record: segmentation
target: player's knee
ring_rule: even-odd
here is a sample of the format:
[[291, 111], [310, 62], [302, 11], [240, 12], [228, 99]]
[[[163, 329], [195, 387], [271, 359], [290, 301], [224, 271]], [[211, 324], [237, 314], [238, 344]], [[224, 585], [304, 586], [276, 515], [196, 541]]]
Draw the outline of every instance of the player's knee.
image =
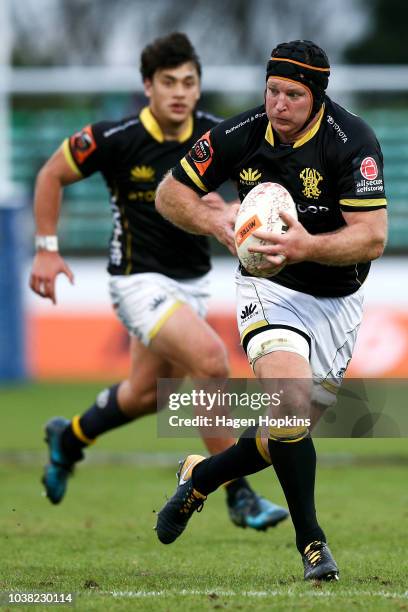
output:
[[206, 347], [204, 351], [197, 353], [197, 358], [196, 363], [192, 364], [192, 375], [201, 378], [226, 378], [229, 374], [228, 360], [226, 350], [221, 342], [215, 342]]
[[148, 414], [154, 413], [157, 409], [157, 391], [156, 386], [141, 388], [140, 385], [133, 384], [129, 381], [126, 400], [126, 412], [128, 416], [135, 418]]

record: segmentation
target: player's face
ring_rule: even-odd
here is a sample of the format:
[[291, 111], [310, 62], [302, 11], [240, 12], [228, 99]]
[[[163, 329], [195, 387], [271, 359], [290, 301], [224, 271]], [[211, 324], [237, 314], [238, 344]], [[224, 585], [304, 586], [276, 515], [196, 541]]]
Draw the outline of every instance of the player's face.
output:
[[195, 65], [191, 62], [187, 62], [175, 68], [168, 68], [158, 69], [154, 74], [151, 80], [149, 79], [145, 80], [144, 84], [146, 96], [150, 99], [150, 107], [155, 117], [159, 123], [167, 124], [168, 123], [181, 124], [186, 121], [193, 111], [200, 96], [200, 79]]
[[267, 83], [265, 102], [267, 116], [272, 126], [278, 134], [282, 142], [291, 142], [297, 139], [302, 130], [303, 126], [309, 117], [312, 106], [312, 97], [308, 89], [300, 84], [274, 77], [269, 77]]

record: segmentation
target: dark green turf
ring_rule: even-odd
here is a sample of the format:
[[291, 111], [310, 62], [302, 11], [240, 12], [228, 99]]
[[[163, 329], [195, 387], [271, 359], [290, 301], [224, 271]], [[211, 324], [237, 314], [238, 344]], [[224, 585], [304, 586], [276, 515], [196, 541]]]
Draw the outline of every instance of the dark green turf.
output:
[[[101, 385], [39, 385], [0, 390], [1, 417], [0, 465], [0, 590], [72, 591], [77, 594], [76, 609], [85, 610], [250, 610], [408, 610], [407, 525], [408, 521], [407, 440], [318, 440], [322, 458], [317, 481], [317, 503], [320, 519], [342, 573], [340, 583], [319, 585], [303, 583], [300, 558], [295, 548], [292, 526], [289, 521], [264, 534], [235, 528], [229, 521], [224, 507], [223, 492], [216, 493], [207, 501], [203, 512], [193, 518], [187, 531], [179, 541], [167, 547], [157, 542], [153, 528], [155, 521], [154, 510], [158, 510], [175, 487], [176, 456], [191, 450], [201, 450], [201, 442], [192, 440], [156, 440], [154, 419], [150, 418], [105, 437], [91, 453], [101, 461], [82, 464], [71, 482], [66, 500], [58, 507], [51, 506], [41, 495], [40, 477], [45, 448], [41, 441], [43, 421], [55, 414], [71, 415], [80, 412], [94, 397]], [[272, 468], [252, 478], [255, 488], [280, 504], [284, 501]], [[32, 465], [19, 459], [27, 449], [32, 450]], [[163, 453], [164, 467], [155, 466], [156, 451]], [[109, 464], [116, 457], [121, 457], [123, 464]], [[43, 610], [62, 609], [48, 606]]]

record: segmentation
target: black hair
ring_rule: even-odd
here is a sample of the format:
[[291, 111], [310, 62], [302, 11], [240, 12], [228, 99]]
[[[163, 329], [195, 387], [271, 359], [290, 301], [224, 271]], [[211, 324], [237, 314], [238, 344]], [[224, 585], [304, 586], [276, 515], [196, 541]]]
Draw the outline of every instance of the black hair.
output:
[[194, 48], [186, 34], [178, 32], [175, 32], [163, 37], [158, 38], [144, 48], [141, 54], [140, 72], [143, 80], [152, 79], [153, 75], [158, 69], [169, 68], [174, 68], [187, 62], [192, 62], [196, 67], [199, 77], [201, 77], [201, 65], [200, 60]]

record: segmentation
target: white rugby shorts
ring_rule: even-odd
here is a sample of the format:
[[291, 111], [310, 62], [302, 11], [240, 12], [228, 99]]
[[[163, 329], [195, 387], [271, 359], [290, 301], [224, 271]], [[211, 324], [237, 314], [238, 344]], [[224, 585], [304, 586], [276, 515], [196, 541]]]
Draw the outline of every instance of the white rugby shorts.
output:
[[206, 317], [209, 295], [209, 281], [208, 274], [196, 279], [178, 281], [158, 273], [140, 273], [140, 274], [111, 276], [109, 282], [111, 300], [116, 313], [131, 335], [136, 337], [147, 346], [156, 335], [167, 320], [182, 304], [188, 304], [202, 318]]
[[[305, 355], [309, 360], [314, 381], [323, 385], [329, 390], [332, 383], [334, 385], [333, 392], [337, 391], [353, 353], [359, 327], [362, 319], [363, 293], [362, 287], [353, 294], [343, 297], [316, 297], [287, 288], [265, 279], [252, 277], [246, 277], [237, 272], [236, 276], [237, 298], [237, 320], [242, 345], [247, 349], [252, 338], [266, 330], [282, 327], [288, 330], [288, 345], [296, 347], [296, 342], [293, 342], [293, 331], [306, 339], [309, 345], [309, 355]], [[298, 337], [300, 346], [303, 341]]]

